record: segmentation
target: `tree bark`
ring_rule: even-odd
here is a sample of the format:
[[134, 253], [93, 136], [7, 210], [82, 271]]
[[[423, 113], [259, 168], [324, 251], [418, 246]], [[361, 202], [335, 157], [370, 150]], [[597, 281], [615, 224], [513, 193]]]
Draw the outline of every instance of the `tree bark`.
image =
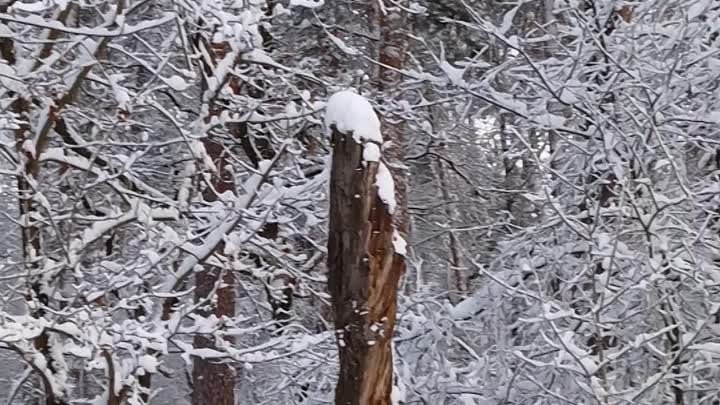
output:
[[[196, 357], [193, 359], [192, 380], [192, 405], [234, 405], [235, 369], [229, 364]], [[195, 275], [195, 301], [207, 300], [207, 305], [212, 307], [198, 311], [199, 316], [208, 316], [212, 314], [218, 317], [235, 317], [235, 301], [234, 280], [231, 273], [209, 264], [203, 264], [203, 270]], [[235, 192], [233, 173], [226, 169], [231, 161], [228, 157], [228, 151], [220, 140], [214, 140], [208, 136], [202, 141], [207, 152], [218, 171], [212, 175], [211, 186], [204, 191], [204, 200], [208, 202], [218, 201], [218, 196], [226, 192]], [[208, 50], [213, 57], [213, 63], [223, 58], [229, 50], [227, 43], [212, 43]], [[197, 335], [193, 339], [194, 348], [206, 348], [217, 349], [212, 337]], [[219, 115], [224, 106], [212, 103], [209, 107], [210, 115]], [[209, 76], [213, 69], [204, 61], [201, 67]], [[224, 243], [220, 242], [215, 251], [221, 253], [224, 248]], [[218, 300], [208, 300], [214, 292]], [[203, 93], [207, 87], [207, 83], [203, 81]], [[221, 282], [223, 284], [216, 289], [216, 284]]]
[[[396, 6], [392, 7], [390, 3], [386, 3], [388, 8], [381, 6], [381, 1], [373, 0], [374, 11], [377, 21], [376, 30], [380, 39], [378, 59], [380, 64], [377, 74], [377, 89], [383, 95], [383, 99], [392, 99], [393, 95], [398, 93], [401, 82], [401, 74], [396, 71], [404, 68], [408, 44], [406, 38], [405, 31], [409, 22], [405, 11]], [[399, 117], [392, 117], [388, 110], [381, 117], [385, 139], [391, 141], [384, 154], [388, 160], [388, 166], [394, 177], [397, 203], [397, 207], [394, 217], [394, 223], [403, 236], [407, 236], [409, 232], [408, 193], [408, 174], [404, 164], [405, 160], [405, 125]], [[396, 3], [407, 5], [406, 1], [401, 0]]]
[[[10, 105], [10, 111], [23, 121], [14, 132], [15, 138], [15, 147], [19, 161], [19, 169], [16, 178], [18, 193], [18, 210], [21, 220], [21, 244], [25, 270], [29, 273], [27, 301], [37, 308], [29, 314], [36, 319], [43, 318], [50, 303], [50, 298], [43, 288], [43, 274], [41, 274], [43, 252], [41, 238], [41, 230], [38, 225], [41, 221], [33, 217], [37, 210], [34, 202], [35, 190], [32, 183], [40, 176], [40, 164], [39, 157], [49, 142], [48, 132], [40, 132], [34, 144], [34, 153], [27, 150], [26, 143], [32, 141], [31, 112], [31, 102], [29, 96], [9, 91], [7, 95], [14, 98]], [[53, 374], [57, 371], [51, 355], [50, 334], [45, 328], [33, 341], [33, 348], [43, 355], [47, 363], [47, 371]], [[14, 40], [10, 37], [0, 38], [0, 58], [11, 67], [18, 63]], [[55, 394], [47, 378], [36, 370], [43, 382], [45, 396], [37, 402], [47, 405], [67, 405], [65, 399]], [[39, 54], [43, 58], [52, 46], [52, 40], [56, 38], [57, 32], [51, 29], [47, 37], [48, 41]], [[0, 13], [6, 13], [15, 0], [0, 6]], [[72, 97], [71, 93], [64, 102], [69, 103]], [[52, 115], [56, 113], [61, 107], [51, 111]], [[61, 19], [65, 18], [66, 14], [61, 13]], [[32, 69], [37, 69], [37, 63]]]
[[395, 252], [393, 240], [395, 233], [392, 216], [378, 194], [375, 182], [380, 163], [363, 161], [363, 146], [355, 142], [352, 137], [333, 131], [333, 156], [330, 185], [330, 223], [328, 249], [329, 284], [338, 340], [340, 361], [340, 372], [335, 398], [335, 405], [389, 405], [392, 388], [393, 372], [391, 343], [396, 317], [397, 288], [400, 277], [404, 270], [404, 257]]
[[[296, 280], [291, 274], [283, 269], [278, 269], [265, 281], [265, 289], [272, 312], [272, 318], [275, 322], [275, 334], [282, 334], [292, 319], [291, 311]], [[231, 130], [234, 138], [239, 140], [245, 154], [255, 168], [259, 168], [259, 161], [267, 159], [273, 159], [276, 153], [271, 142], [269, 134], [264, 124], [260, 124], [261, 130], [256, 133], [252, 133], [251, 128], [247, 123], [242, 123]], [[259, 232], [259, 236], [273, 241], [278, 239], [280, 228], [278, 222], [268, 221]], [[260, 100], [266, 96], [266, 82], [257, 79], [254, 86], [248, 86], [248, 95], [256, 100]], [[272, 51], [275, 45], [273, 36], [264, 25], [259, 25], [259, 32], [262, 38], [262, 48], [267, 52]], [[242, 84], [239, 78], [233, 76], [230, 87], [235, 95], [241, 95]], [[272, 0], [265, 0], [266, 5], [264, 14], [267, 18], [271, 18], [276, 2]], [[262, 266], [262, 257], [252, 254], [258, 268]], [[264, 115], [263, 109], [259, 106], [256, 111], [257, 114]]]
[[447, 176], [447, 170], [443, 162], [437, 159], [434, 173], [440, 189], [440, 197], [444, 207], [445, 219], [448, 229], [448, 284], [447, 286], [450, 293], [451, 301], [456, 302], [466, 298], [469, 290], [468, 283], [468, 278], [466, 274], [462, 253], [462, 244], [453, 228], [457, 222], [456, 211], [452, 208], [453, 198], [451, 194], [452, 186]]
[[[193, 381], [192, 404], [197, 405], [234, 405], [235, 370], [231, 365], [201, 358], [196, 356], [193, 361]], [[219, 318], [224, 317], [233, 317], [235, 313], [235, 301], [234, 282], [232, 274], [209, 264], [205, 264], [203, 270], [196, 275], [195, 300], [200, 301], [205, 300], [212, 295], [217, 283], [222, 279], [222, 285], [215, 292], [217, 300], [212, 309], [199, 311], [199, 315], [206, 316], [213, 314]], [[229, 163], [226, 150], [221, 143], [206, 139], [204, 143], [206, 150], [213, 160], [219, 171], [213, 177], [212, 185], [214, 189], [207, 189], [204, 197], [207, 202], [216, 201], [219, 195], [228, 191], [233, 192], [235, 187], [232, 174], [225, 169]], [[215, 343], [211, 337], [196, 335], [193, 341], [195, 348], [207, 348], [216, 349]], [[221, 252], [224, 248], [224, 243], [220, 243], [216, 251]]]

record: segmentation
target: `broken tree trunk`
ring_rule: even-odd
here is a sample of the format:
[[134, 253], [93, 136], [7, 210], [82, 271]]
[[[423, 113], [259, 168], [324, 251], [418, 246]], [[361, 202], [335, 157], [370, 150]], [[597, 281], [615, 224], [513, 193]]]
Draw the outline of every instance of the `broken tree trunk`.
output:
[[378, 193], [378, 171], [384, 176], [390, 175], [381, 162], [363, 160], [364, 146], [357, 142], [352, 133], [342, 133], [334, 129], [332, 134], [333, 154], [330, 184], [330, 222], [328, 248], [329, 287], [331, 294], [339, 349], [340, 371], [335, 400], [335, 405], [389, 405], [393, 379], [393, 368], [391, 343], [396, 317], [397, 288], [400, 277], [404, 270], [404, 248], [399, 245], [399, 236], [394, 229], [391, 208], [385, 205]]

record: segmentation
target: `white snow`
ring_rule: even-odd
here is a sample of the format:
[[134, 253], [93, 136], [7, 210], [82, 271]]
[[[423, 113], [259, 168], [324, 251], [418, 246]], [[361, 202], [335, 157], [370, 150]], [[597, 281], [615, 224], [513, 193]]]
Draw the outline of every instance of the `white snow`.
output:
[[364, 146], [363, 155], [363, 160], [367, 162], [379, 162], [381, 155], [380, 146], [374, 143], [369, 143]]
[[128, 36], [145, 30], [154, 28], [175, 20], [177, 18], [175, 14], [166, 11], [160, 18], [143, 21], [135, 25], [128, 25], [115, 30], [111, 30], [104, 27], [88, 27], [76, 28], [64, 25], [62, 22], [48, 20], [37, 14], [29, 15], [26, 17], [16, 17], [5, 14], [3, 17], [5, 23], [10, 22], [20, 24], [18, 25], [33, 26], [44, 29], [59, 30], [65, 33], [79, 35], [102, 37], [116, 37], [122, 35]]
[[378, 195], [387, 207], [389, 213], [393, 214], [395, 210], [396, 204], [394, 187], [394, 183], [390, 170], [380, 161], [376, 177], [376, 184], [378, 192]]
[[467, 84], [463, 78], [464, 72], [465, 74], [465, 69], [461, 68], [457, 68], [452, 65], [447, 61], [441, 61], [440, 67], [453, 85], [461, 86], [465, 86]]
[[[392, 387], [390, 400], [392, 405], [400, 405], [406, 401], [407, 401], [407, 390], [405, 385], [400, 375], [401, 365], [399, 361], [398, 356], [393, 355], [393, 360], [394, 382]], [[392, 353], [397, 353], [394, 341], [391, 339], [391, 349]]]
[[407, 254], [407, 243], [405, 239], [401, 236], [397, 230], [394, 230], [393, 235], [393, 246], [396, 254], [403, 255], [401, 256], [406, 256]]
[[32, 3], [25, 3], [17, 2], [13, 4], [12, 9], [14, 11], [21, 11], [29, 13], [40, 13], [47, 10], [51, 5], [46, 2], [37, 1]]
[[720, 111], [713, 111], [707, 113], [707, 120], [711, 122], [718, 123], [720, 123]]
[[185, 80], [185, 79], [177, 75], [170, 76], [171, 77], [164, 79], [165, 83], [166, 84], [176, 91], [183, 91], [187, 90], [190, 86]]
[[[12, 66], [2, 63], [0, 63], [0, 86], [12, 91], [18, 92], [23, 91], [24, 85], [22, 81], [14, 78], [18, 76], [15, 70]], [[0, 36], [10, 36], [11, 34], [8, 30], [7, 34], [5, 31], [6, 29], [0, 27]]]
[[347, 45], [344, 41], [336, 36], [328, 32], [326, 33], [333, 43], [340, 48], [341, 51], [349, 55], [357, 55], [360, 53], [356, 49], [352, 47]]
[[544, 126], [550, 129], [555, 129], [559, 128], [563, 126], [566, 120], [564, 117], [559, 116], [552, 114], [548, 113], [534, 117], [535, 122]]
[[705, 13], [712, 0], [700, 0], [693, 3], [687, 10], [687, 16], [688, 20], [692, 20], [696, 18]]
[[279, 64], [269, 56], [266, 52], [261, 49], [254, 49], [251, 51], [243, 54], [244, 59], [248, 61], [266, 65], [278, 67], [283, 67]]
[[149, 373], [156, 373], [159, 362], [157, 358], [153, 356], [149, 355], [144, 355], [139, 357], [138, 362], [139, 367]]
[[566, 88], [561, 90], [560, 96], [560, 100], [564, 103], [569, 104], [578, 104], [580, 101], [573, 91], [569, 89]]
[[309, 8], [316, 8], [321, 6], [324, 5], [324, 0], [290, 0], [290, 6], [299, 6]]
[[351, 91], [341, 91], [331, 96], [326, 106], [325, 123], [328, 133], [331, 131], [331, 127], [334, 125], [338, 131], [346, 133], [351, 132], [356, 142], [361, 143], [365, 141], [375, 142], [379, 144], [383, 143], [380, 127], [380, 122], [371, 104], [363, 97]]
[[705, 343], [696, 344], [689, 347], [692, 349], [707, 352], [713, 354], [720, 354], [720, 343], [707, 342]]

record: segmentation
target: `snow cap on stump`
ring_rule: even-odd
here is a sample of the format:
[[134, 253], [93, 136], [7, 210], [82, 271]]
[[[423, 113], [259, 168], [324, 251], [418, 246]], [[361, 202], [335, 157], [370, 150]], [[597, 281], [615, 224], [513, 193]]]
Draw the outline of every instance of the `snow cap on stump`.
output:
[[380, 128], [380, 122], [371, 104], [362, 96], [349, 90], [345, 90], [333, 94], [328, 101], [326, 108], [325, 119], [325, 124], [328, 132], [332, 131], [333, 124], [337, 130], [343, 133], [352, 133], [354, 139], [357, 143], [362, 144], [369, 142], [375, 143], [379, 146], [383, 141]]
[[[363, 146], [363, 161], [368, 162], [379, 162], [375, 183], [378, 195], [387, 207], [389, 213], [393, 214], [397, 206], [394, 183], [391, 172], [381, 160], [381, 146], [383, 142], [380, 125], [380, 121], [371, 104], [363, 96], [348, 90], [334, 93], [327, 102], [325, 117], [325, 125], [329, 136], [334, 129], [343, 134], [352, 134], [354, 141]], [[397, 254], [405, 255], [406, 245], [401, 236], [395, 230], [394, 243]]]

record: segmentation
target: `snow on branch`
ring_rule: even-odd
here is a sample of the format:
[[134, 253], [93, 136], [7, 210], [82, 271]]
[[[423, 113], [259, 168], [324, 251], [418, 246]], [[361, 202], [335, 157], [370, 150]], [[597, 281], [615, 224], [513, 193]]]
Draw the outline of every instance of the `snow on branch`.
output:
[[172, 291], [178, 282], [182, 280], [199, 264], [205, 261], [216, 249], [219, 244], [225, 240], [228, 233], [234, 229], [246, 215], [246, 211], [257, 198], [263, 199], [265, 195], [261, 196], [258, 195], [259, 188], [266, 179], [280, 156], [282, 156], [284, 149], [281, 150], [273, 161], [260, 161], [260, 171], [252, 175], [245, 183], [242, 188], [249, 192], [235, 200], [226, 217], [206, 236], [202, 245], [194, 245], [189, 242], [180, 247], [189, 254], [182, 262], [177, 271], [166, 279], [161, 292], [168, 293]]
[[4, 23], [14, 23], [63, 32], [69, 34], [108, 38], [133, 35], [142, 31], [158, 27], [176, 19], [176, 15], [172, 13], [165, 13], [163, 16], [157, 19], [145, 21], [135, 25], [126, 24], [117, 29], [111, 30], [104, 27], [90, 27], [76, 28], [67, 26], [58, 21], [49, 21], [38, 15], [30, 15], [26, 17], [17, 17], [7, 14], [0, 14], [0, 20]]
[[136, 199], [131, 200], [131, 207], [126, 213], [118, 213], [118, 215], [110, 219], [98, 220], [82, 231], [80, 238], [73, 239], [70, 244], [69, 253], [69, 263], [70, 267], [74, 267], [77, 263], [79, 259], [79, 254], [89, 245], [99, 240], [102, 236], [123, 225], [135, 221], [146, 222], [160, 220], [177, 220], [179, 214], [177, 210], [173, 208], [152, 208]]

